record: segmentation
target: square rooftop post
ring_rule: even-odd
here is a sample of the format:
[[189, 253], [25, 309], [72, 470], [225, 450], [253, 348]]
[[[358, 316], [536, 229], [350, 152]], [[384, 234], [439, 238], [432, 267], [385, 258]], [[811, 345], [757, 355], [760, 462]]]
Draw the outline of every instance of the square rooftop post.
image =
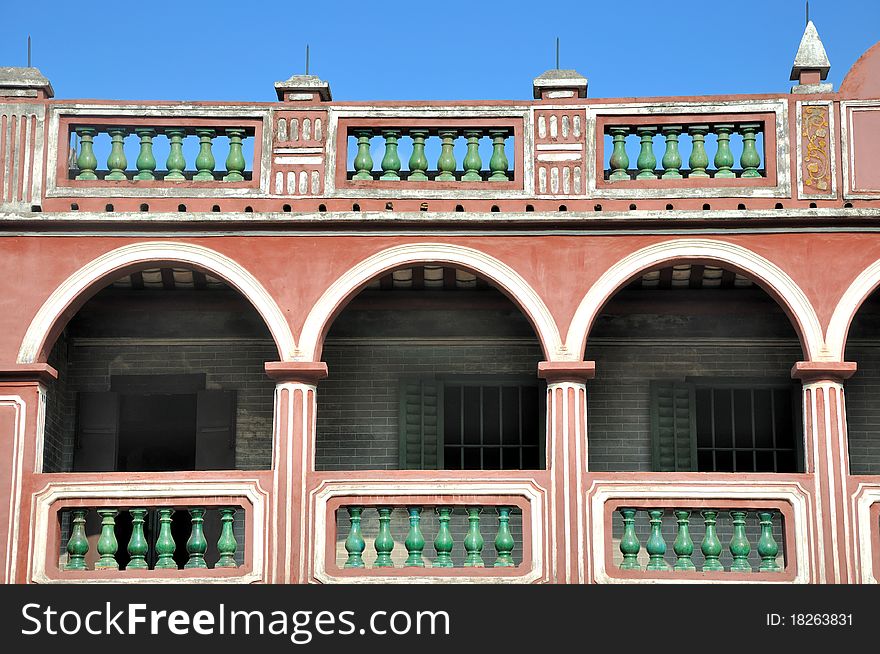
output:
[[35, 67], [0, 67], [0, 98], [16, 98], [45, 99], [54, 97], [54, 91], [48, 79]]
[[552, 69], [545, 72], [533, 80], [533, 93], [535, 99], [546, 100], [553, 100], [565, 98], [587, 98], [588, 79], [572, 69]]
[[303, 102], [313, 102], [330, 101], [332, 98], [329, 83], [313, 75], [294, 75], [284, 81], [279, 81], [274, 84], [278, 99], [282, 101]]
[[791, 88], [791, 93], [828, 93], [833, 91], [832, 84], [821, 82], [827, 78], [830, 67], [830, 62], [827, 56], [824, 46], [812, 21], [808, 21], [793, 64], [790, 76], [790, 80], [799, 82]]

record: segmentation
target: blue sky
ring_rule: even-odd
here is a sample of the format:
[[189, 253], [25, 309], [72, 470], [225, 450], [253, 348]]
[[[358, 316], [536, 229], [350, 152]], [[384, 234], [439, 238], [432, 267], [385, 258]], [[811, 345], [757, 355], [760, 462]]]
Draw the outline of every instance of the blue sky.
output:
[[[311, 45], [311, 71], [330, 82], [335, 100], [452, 99], [530, 99], [532, 78], [554, 65], [555, 37], [561, 37], [561, 68], [575, 68], [590, 79], [590, 97], [615, 97], [694, 94], [788, 92], [790, 67], [805, 24], [803, 0], [745, 0], [721, 4], [704, 0], [603, 2], [593, 0], [542, 2], [461, 2], [379, 3], [366, 0], [197, 2], [77, 2], [48, 0], [35, 5], [4, 0], [0, 28], [0, 65], [25, 65], [27, 33], [34, 39], [33, 62], [52, 82], [58, 98], [274, 101], [273, 82], [303, 71], [305, 44]], [[853, 62], [880, 37], [880, 0], [811, 0], [811, 13], [833, 64], [830, 77], [836, 88]]]

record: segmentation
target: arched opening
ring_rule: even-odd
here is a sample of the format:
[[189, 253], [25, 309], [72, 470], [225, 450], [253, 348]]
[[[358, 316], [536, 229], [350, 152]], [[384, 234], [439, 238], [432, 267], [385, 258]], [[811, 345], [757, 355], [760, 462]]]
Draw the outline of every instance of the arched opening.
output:
[[880, 475], [880, 403], [877, 398], [880, 394], [880, 290], [874, 290], [861, 304], [852, 319], [846, 339], [844, 360], [857, 362], [857, 373], [845, 382], [845, 395], [850, 475]]
[[[461, 266], [437, 263], [417, 263], [384, 271], [370, 281], [337, 312], [323, 340], [322, 356], [331, 374], [321, 383], [318, 395], [315, 465], [318, 471], [383, 470], [538, 470], [546, 467], [545, 432], [546, 384], [536, 376], [538, 362], [544, 358], [540, 341], [522, 310], [485, 277]], [[455, 540], [463, 540], [468, 528], [467, 511], [461, 506], [451, 510], [448, 526]], [[349, 515], [341, 509], [337, 514], [337, 564], [342, 565], [346, 559], [344, 541], [349, 528]], [[376, 509], [366, 508], [359, 523], [365, 539], [374, 537], [379, 527]], [[393, 534], [406, 534], [408, 522], [407, 510], [398, 506], [391, 513], [390, 529]], [[423, 511], [420, 523], [426, 534], [437, 533], [438, 519], [433, 511]], [[515, 539], [522, 539], [522, 512], [513, 507], [509, 525]], [[486, 511], [480, 520], [488, 534], [497, 528], [497, 513]], [[451, 553], [456, 566], [463, 564], [463, 550]]]
[[597, 376], [588, 386], [589, 467], [594, 471], [753, 473], [803, 471], [803, 459], [800, 385], [791, 380], [790, 371], [794, 363], [804, 358], [799, 336], [785, 311], [749, 274], [727, 266], [678, 259], [639, 272], [610, 298], [592, 323], [584, 357], [597, 362]]
[[46, 472], [140, 472], [233, 469], [269, 469], [271, 460], [274, 383], [264, 374], [264, 362], [278, 359], [277, 345], [261, 315], [243, 295], [215, 275], [191, 266], [145, 263], [135, 269], [128, 269], [91, 296], [63, 327], [48, 356], [48, 362], [59, 371], [59, 379], [48, 388], [43, 467]]

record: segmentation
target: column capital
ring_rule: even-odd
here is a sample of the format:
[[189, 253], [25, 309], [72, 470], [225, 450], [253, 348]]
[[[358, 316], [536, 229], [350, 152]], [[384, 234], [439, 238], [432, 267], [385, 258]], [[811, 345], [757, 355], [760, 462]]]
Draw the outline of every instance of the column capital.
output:
[[595, 361], [542, 361], [538, 363], [538, 377], [547, 380], [548, 383], [567, 382], [571, 382], [582, 383], [595, 377]]
[[16, 363], [14, 364], [0, 364], [0, 382], [40, 382], [46, 384], [55, 380], [58, 378], [58, 371], [47, 363], [42, 363], [20, 364]]
[[289, 382], [310, 384], [314, 384], [318, 381], [328, 376], [328, 368], [325, 362], [299, 362], [280, 361], [276, 362], [266, 362], [264, 367], [267, 375], [272, 379], [278, 382]]
[[841, 382], [851, 377], [857, 371], [857, 364], [854, 362], [833, 362], [811, 361], [796, 362], [791, 371], [792, 378], [801, 380], [805, 383], [810, 383], [820, 381], [824, 381]]

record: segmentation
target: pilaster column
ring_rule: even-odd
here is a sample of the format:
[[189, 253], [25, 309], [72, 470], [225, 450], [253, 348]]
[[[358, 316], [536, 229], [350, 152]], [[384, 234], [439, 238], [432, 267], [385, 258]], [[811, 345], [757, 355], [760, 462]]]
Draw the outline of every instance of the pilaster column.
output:
[[271, 557], [270, 578], [273, 583], [305, 583], [307, 574], [308, 536], [309, 515], [305, 490], [308, 475], [314, 468], [316, 409], [316, 383], [328, 375], [326, 363], [321, 362], [269, 362], [264, 365], [268, 376], [276, 381], [273, 427], [273, 487], [272, 532], [269, 536]]
[[591, 361], [539, 362], [537, 375], [547, 381], [547, 459], [551, 482], [551, 535], [552, 551], [548, 553], [551, 563], [551, 569], [557, 583], [586, 583], [591, 577], [589, 550], [588, 507], [586, 501], [585, 477], [587, 472], [586, 403], [586, 381], [595, 375], [595, 363]]
[[847, 479], [849, 472], [847, 431], [843, 381], [856, 373], [856, 363], [799, 362], [792, 368], [792, 376], [803, 381], [803, 401], [805, 472], [813, 476], [814, 484], [815, 559], [817, 563], [817, 582], [822, 583], [851, 583], [855, 581], [855, 547], [851, 527], [854, 517], [851, 512]]
[[46, 363], [0, 366], [0, 583], [24, 583], [28, 581], [29, 549], [31, 522], [30, 505], [35, 476], [42, 472], [43, 458], [43, 434], [45, 415], [47, 385], [57, 377], [57, 372]]

